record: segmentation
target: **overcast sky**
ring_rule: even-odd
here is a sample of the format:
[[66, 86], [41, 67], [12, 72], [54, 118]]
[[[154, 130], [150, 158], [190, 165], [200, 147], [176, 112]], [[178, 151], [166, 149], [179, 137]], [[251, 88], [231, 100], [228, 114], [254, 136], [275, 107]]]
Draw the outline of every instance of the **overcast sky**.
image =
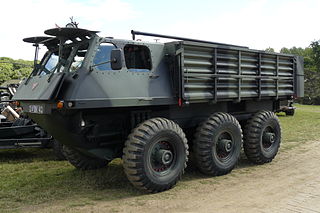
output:
[[36, 0], [12, 0], [1, 2], [0, 18], [1, 22], [0, 35], [0, 57], [6, 56], [11, 58], [33, 60], [33, 46], [21, 40], [26, 37], [43, 35], [44, 30], [54, 28], [56, 24], [62, 27], [69, 21], [69, 17], [73, 16], [80, 28], [84, 28], [101, 31], [100, 36], [110, 36], [127, 39], [131, 38], [130, 30], [135, 30], [186, 37], [247, 46], [254, 49], [264, 49], [268, 47], [274, 47], [277, 51], [284, 47], [307, 47], [311, 41], [320, 40], [320, 0], [211, 0], [175, 0], [163, 0], [159, 1], [145, 0], [56, 0], [52, 1]]

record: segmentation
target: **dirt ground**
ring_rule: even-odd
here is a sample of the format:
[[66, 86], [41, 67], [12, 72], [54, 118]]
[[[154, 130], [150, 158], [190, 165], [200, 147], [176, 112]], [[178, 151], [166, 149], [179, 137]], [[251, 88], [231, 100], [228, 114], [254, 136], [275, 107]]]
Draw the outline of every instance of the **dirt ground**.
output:
[[179, 182], [178, 186], [169, 191], [157, 194], [148, 194], [141, 196], [109, 201], [99, 201], [81, 206], [73, 206], [67, 205], [68, 200], [24, 210], [34, 212], [226, 212], [230, 213], [235, 212], [294, 212], [313, 213], [320, 212], [320, 142], [307, 142], [294, 148], [280, 151], [275, 160], [271, 163], [260, 166], [251, 165], [245, 162], [247, 160], [241, 160], [239, 166], [232, 173], [225, 176], [212, 178], [208, 177]]

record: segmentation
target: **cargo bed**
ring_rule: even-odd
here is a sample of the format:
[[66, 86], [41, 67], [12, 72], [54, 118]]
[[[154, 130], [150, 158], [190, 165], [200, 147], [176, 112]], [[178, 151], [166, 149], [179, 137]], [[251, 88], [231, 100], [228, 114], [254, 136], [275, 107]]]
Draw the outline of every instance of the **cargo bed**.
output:
[[181, 90], [180, 94], [182, 99], [189, 102], [206, 102], [210, 101], [214, 102], [232, 100], [239, 102], [242, 100], [255, 99], [261, 100], [266, 98], [285, 99], [290, 96], [303, 96], [303, 58], [298, 56], [274, 53], [270, 54], [266, 52], [235, 47], [223, 47], [211, 44], [201, 44], [194, 42], [182, 41], [175, 43], [176, 50], [179, 67]]

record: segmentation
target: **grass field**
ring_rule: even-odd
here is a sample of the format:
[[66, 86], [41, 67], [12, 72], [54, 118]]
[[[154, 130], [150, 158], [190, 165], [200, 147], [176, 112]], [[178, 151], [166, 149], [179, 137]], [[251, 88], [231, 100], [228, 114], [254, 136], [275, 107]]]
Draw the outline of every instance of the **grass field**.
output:
[[[112, 162], [107, 168], [94, 171], [78, 171], [66, 161], [55, 161], [51, 150], [28, 149], [30, 150], [0, 150], [0, 212], [19, 212], [28, 206], [46, 204], [68, 200], [67, 208], [71, 208], [84, 205], [93, 205], [95, 202], [103, 200], [118, 200], [122, 198], [138, 197], [139, 202], [135, 205], [142, 205], [149, 197], [160, 199], [164, 196], [167, 198], [176, 194], [185, 187], [193, 187], [188, 184], [189, 180], [197, 179], [202, 183], [206, 184], [205, 176], [201, 175], [192, 165], [188, 166], [186, 173], [183, 177], [182, 181], [173, 189], [163, 193], [157, 194], [146, 194], [135, 189], [126, 178], [123, 172], [121, 160], [117, 159]], [[284, 114], [279, 114], [282, 127], [282, 143], [280, 152], [288, 152], [296, 146], [307, 141], [319, 140], [320, 134], [319, 128], [320, 116], [320, 106], [312, 106], [296, 105], [297, 108], [295, 116], [284, 116]], [[241, 164], [241, 168], [246, 166], [255, 169], [247, 162]], [[217, 183], [220, 179], [229, 177], [229, 175], [215, 178]]]

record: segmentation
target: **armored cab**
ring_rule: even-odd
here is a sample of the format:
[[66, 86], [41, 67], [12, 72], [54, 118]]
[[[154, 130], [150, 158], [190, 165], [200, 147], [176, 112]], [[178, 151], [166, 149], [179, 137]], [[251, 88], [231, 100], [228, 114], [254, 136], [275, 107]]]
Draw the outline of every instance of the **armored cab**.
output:
[[64, 146], [65, 154], [71, 164], [80, 169], [94, 169], [106, 166], [114, 158], [122, 157], [125, 172], [129, 180], [137, 187], [152, 192], [157, 192], [169, 189], [174, 186], [184, 172], [188, 158], [189, 150], [194, 153], [196, 164], [203, 173], [215, 176], [229, 173], [235, 166], [238, 160], [242, 144], [248, 159], [258, 164], [270, 162], [276, 156], [281, 140], [281, 131], [278, 119], [273, 112], [279, 110], [281, 101], [303, 96], [303, 59], [297, 56], [252, 50], [246, 47], [182, 38], [136, 32], [132, 31], [133, 35], [140, 34], [177, 39], [177, 41], [165, 43], [155, 43], [99, 37], [96, 32], [77, 28], [57, 28], [44, 31], [49, 36], [28, 38], [24, 41], [46, 46], [48, 51], [36, 66], [29, 78], [24, 80], [14, 97], [23, 107], [25, 112]]

